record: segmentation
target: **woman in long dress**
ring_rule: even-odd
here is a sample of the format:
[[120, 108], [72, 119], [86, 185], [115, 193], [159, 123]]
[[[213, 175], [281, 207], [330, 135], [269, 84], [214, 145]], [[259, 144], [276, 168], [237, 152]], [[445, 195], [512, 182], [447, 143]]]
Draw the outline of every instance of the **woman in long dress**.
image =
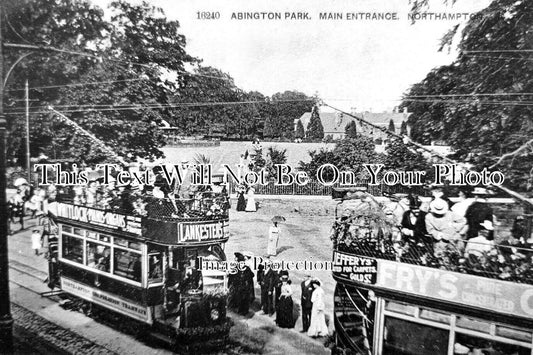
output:
[[238, 199], [236, 209], [238, 211], [244, 211], [246, 207], [246, 203], [244, 195], [244, 188], [243, 186], [239, 186], [237, 190]]
[[277, 254], [277, 247], [279, 239], [279, 229], [277, 225], [277, 222], [273, 222], [273, 224], [269, 229], [269, 233], [267, 249], [267, 254], [271, 256], [276, 256]]
[[307, 334], [312, 337], [327, 336], [328, 334], [328, 328], [325, 321], [325, 315], [324, 311], [325, 307], [324, 300], [324, 292], [322, 288], [319, 280], [314, 280], [310, 283], [314, 286], [314, 290], [311, 297], [312, 305], [311, 319], [309, 328]]
[[250, 186], [247, 193], [247, 201], [245, 211], [248, 212], [256, 212], [256, 205], [254, 196], [255, 192], [254, 188], [251, 186]]
[[293, 304], [292, 295], [293, 293], [288, 276], [283, 276], [282, 281], [281, 292], [279, 301], [276, 306], [276, 322], [279, 327], [286, 328], [294, 328], [293, 309]]

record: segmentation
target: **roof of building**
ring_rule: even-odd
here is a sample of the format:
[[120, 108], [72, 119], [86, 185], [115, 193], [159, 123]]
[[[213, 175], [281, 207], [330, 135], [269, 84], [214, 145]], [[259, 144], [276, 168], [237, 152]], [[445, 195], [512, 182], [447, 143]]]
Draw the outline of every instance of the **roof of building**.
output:
[[[376, 113], [367, 111], [367, 112], [356, 113], [355, 116], [359, 117], [369, 122], [378, 126], [388, 127], [391, 118], [394, 121], [396, 128], [400, 128], [401, 123], [407, 119], [411, 113], [395, 112], [386, 112]], [[324, 134], [345, 133], [345, 128], [348, 123], [355, 120], [354, 118], [341, 113], [321, 112], [319, 114], [324, 131]], [[305, 112], [300, 118], [305, 131], [306, 131], [311, 117], [311, 112]]]
[[[335, 113], [323, 112], [319, 114], [324, 131], [324, 134], [342, 133], [343, 135], [345, 132], [345, 128], [348, 123], [355, 120], [354, 118], [344, 115], [341, 113]], [[306, 131], [311, 117], [311, 112], [305, 112], [300, 118], [301, 119], [304, 129]]]

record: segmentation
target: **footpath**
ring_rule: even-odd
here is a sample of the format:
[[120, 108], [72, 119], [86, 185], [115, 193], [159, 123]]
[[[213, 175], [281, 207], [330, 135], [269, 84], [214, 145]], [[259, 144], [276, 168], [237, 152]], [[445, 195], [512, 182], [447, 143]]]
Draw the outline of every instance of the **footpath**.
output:
[[[47, 261], [42, 255], [37, 256], [31, 248], [31, 233], [38, 221], [25, 219], [25, 230], [19, 231], [21, 225], [15, 224], [11, 226], [15, 234], [9, 236], [10, 285], [12, 308], [12, 315], [14, 320], [15, 348], [16, 353], [27, 354], [154, 354], [172, 354], [169, 349], [156, 342], [147, 343], [127, 334], [122, 333], [79, 312], [63, 309], [57, 302], [46, 297], [42, 297], [40, 293], [50, 291], [45, 283], [48, 267]], [[328, 354], [329, 350], [323, 347], [323, 340], [315, 340], [298, 331], [278, 328], [271, 317], [255, 312], [244, 317], [228, 311], [235, 323], [230, 334], [230, 347], [219, 353], [240, 354], [248, 353], [265, 354]]]

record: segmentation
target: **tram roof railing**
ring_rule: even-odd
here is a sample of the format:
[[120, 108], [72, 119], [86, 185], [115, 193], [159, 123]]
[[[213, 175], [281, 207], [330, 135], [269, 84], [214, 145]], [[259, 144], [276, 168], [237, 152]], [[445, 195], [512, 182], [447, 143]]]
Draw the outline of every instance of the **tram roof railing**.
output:
[[157, 221], [174, 222], [189, 222], [210, 221], [228, 219], [229, 215], [229, 209], [224, 195], [211, 192], [202, 193], [202, 198], [185, 199], [173, 198], [158, 198], [151, 196], [132, 196], [130, 197], [118, 196], [93, 203], [89, 203], [66, 194], [57, 195], [56, 202], [65, 203], [128, 216], [134, 216]]
[[477, 243], [473, 241], [468, 242], [470, 246], [465, 249], [461, 243], [448, 242], [443, 253], [435, 253], [434, 244], [430, 237], [418, 242], [397, 242], [388, 237], [383, 236], [378, 238], [351, 238], [341, 237], [337, 235], [334, 239], [335, 250], [359, 256], [396, 261], [397, 262], [447, 270], [489, 278], [533, 285], [533, 267], [532, 263], [533, 249], [523, 245], [500, 244], [494, 245], [489, 249], [486, 243]]

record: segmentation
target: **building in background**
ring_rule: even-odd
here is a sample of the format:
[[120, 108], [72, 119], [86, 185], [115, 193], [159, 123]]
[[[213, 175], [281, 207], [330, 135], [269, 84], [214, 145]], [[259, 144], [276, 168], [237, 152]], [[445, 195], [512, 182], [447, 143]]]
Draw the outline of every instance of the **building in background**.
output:
[[[324, 131], [324, 136], [334, 140], [344, 139], [346, 135], [345, 131], [346, 127], [350, 122], [355, 121], [356, 123], [357, 132], [363, 135], [370, 137], [379, 143], [388, 138], [385, 133], [368, 125], [362, 124], [359, 120], [341, 113], [319, 112], [319, 114]], [[352, 115], [361, 118], [366, 121], [380, 127], [389, 128], [391, 120], [394, 122], [395, 132], [400, 133], [401, 124], [405, 122], [407, 129], [407, 134], [410, 135], [410, 128], [407, 124], [407, 119], [411, 114], [405, 110], [400, 113], [396, 108], [391, 112], [383, 112], [377, 113], [368, 111], [360, 112], [352, 111]], [[299, 120], [301, 121], [304, 128], [304, 132], [307, 132], [307, 127], [311, 117], [311, 112], [306, 112], [300, 118], [295, 120], [294, 125], [295, 131]]]

